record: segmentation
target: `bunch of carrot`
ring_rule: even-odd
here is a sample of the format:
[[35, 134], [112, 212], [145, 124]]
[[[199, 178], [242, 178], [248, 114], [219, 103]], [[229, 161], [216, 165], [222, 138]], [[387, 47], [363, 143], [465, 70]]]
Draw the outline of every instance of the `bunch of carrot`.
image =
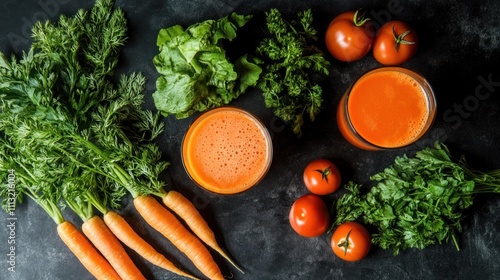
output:
[[[6, 174], [11, 171], [15, 172], [18, 183], [16, 192], [29, 197], [39, 204], [57, 224], [57, 232], [63, 241], [92, 275], [99, 279], [145, 279], [141, 272], [134, 264], [121, 244], [122, 243], [132, 249], [145, 259], [154, 264], [177, 274], [193, 279], [197, 278], [181, 270], [138, 235], [122, 216], [113, 211], [108, 211], [103, 201], [99, 199], [95, 190], [89, 189], [83, 190], [80, 185], [57, 187], [64, 169], [55, 169], [54, 165], [46, 166], [34, 165], [26, 158], [16, 153], [11, 142], [7, 139], [0, 139], [0, 143], [4, 148], [0, 154], [0, 173]], [[204, 274], [211, 279], [223, 279], [220, 270], [200, 240], [184, 227], [177, 218], [151, 196], [146, 195], [135, 197], [134, 202], [139, 212], [149, 224], [170, 239], [181, 251], [185, 253]], [[229, 259], [217, 244], [213, 233], [190, 201], [176, 191], [171, 191], [165, 194], [164, 200], [173, 205], [178, 213], [186, 217], [187, 223], [193, 227], [193, 232], [197, 233], [202, 240]], [[58, 206], [60, 199], [64, 199], [66, 203], [83, 221], [82, 228], [84, 235], [69, 221], [65, 220]], [[103, 214], [103, 218], [93, 214], [93, 208], [97, 209]], [[87, 176], [82, 174], [81, 180], [93, 180]], [[2, 193], [6, 190], [3, 184]]]
[[[151, 263], [185, 277], [197, 279], [176, 266], [141, 237], [134, 230], [115, 210], [119, 209], [121, 199], [129, 193], [133, 198], [134, 206], [147, 223], [166, 237], [191, 260], [203, 275], [211, 279], [224, 279], [222, 273], [205, 244], [218, 252], [240, 271], [242, 271], [217, 244], [214, 233], [193, 204], [179, 192], [164, 190], [165, 184], [158, 179], [169, 163], [161, 161], [161, 152], [153, 140], [164, 130], [158, 115], [142, 108], [145, 78], [139, 74], [123, 75], [117, 85], [109, 79], [118, 62], [119, 50], [126, 40], [126, 21], [122, 10], [113, 8], [113, 0], [97, 0], [91, 11], [80, 10], [74, 17], [61, 16], [58, 22], [36, 23], [33, 29], [33, 44], [20, 60], [13, 56], [9, 61], [0, 51], [0, 154], [0, 176], [6, 179], [9, 172], [15, 172], [18, 181], [15, 186], [17, 195], [15, 201], [11, 201], [7, 184], [1, 184], [0, 191], [3, 206], [8, 210], [10, 203], [21, 203], [23, 196], [30, 198], [39, 204], [56, 223], [59, 236], [90, 273], [99, 279], [146, 279], [126, 253], [123, 243]], [[82, 232], [71, 222], [64, 219], [61, 205], [68, 207], [82, 219]], [[93, 214], [96, 208], [101, 215]], [[190, 228], [185, 227], [181, 220]]]

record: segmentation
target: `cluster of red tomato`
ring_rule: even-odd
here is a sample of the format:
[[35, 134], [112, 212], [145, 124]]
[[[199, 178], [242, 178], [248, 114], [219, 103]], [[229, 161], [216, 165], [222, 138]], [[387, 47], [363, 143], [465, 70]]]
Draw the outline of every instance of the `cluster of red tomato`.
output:
[[341, 61], [350, 62], [358, 60], [365, 56], [372, 49], [374, 58], [380, 63], [386, 65], [398, 65], [403, 63], [410, 59], [416, 52], [418, 45], [418, 38], [416, 32], [406, 23], [402, 21], [394, 20], [385, 23], [377, 32], [372, 22], [369, 18], [365, 18], [358, 10], [345, 12], [339, 15], [332, 20], [327, 29], [325, 36], [326, 47], [333, 57]]
[[[330, 215], [326, 205], [320, 196], [332, 194], [339, 188], [341, 181], [341, 176], [339, 170], [330, 160], [322, 159], [311, 161], [306, 167], [303, 176], [305, 186], [311, 193], [302, 196], [295, 201], [291, 208], [289, 215], [289, 220], [292, 227], [299, 235], [306, 237], [317, 237], [325, 233], [330, 225]], [[369, 252], [371, 245], [371, 237], [368, 231], [361, 224], [354, 222], [346, 222], [337, 227], [331, 238], [331, 247], [334, 253], [342, 259], [349, 261], [357, 261], [363, 259]]]

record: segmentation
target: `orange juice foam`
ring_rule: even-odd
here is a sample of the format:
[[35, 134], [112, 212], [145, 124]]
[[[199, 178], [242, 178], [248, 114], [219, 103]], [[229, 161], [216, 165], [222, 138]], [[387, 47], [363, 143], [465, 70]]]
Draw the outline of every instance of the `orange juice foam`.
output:
[[186, 134], [182, 149], [184, 165], [191, 178], [201, 186], [210, 191], [223, 194], [232, 194], [241, 192], [257, 184], [266, 173], [271, 161], [272, 145], [266, 129], [255, 117], [240, 109], [229, 107], [224, 107], [209, 111], [198, 118], [192, 125]]

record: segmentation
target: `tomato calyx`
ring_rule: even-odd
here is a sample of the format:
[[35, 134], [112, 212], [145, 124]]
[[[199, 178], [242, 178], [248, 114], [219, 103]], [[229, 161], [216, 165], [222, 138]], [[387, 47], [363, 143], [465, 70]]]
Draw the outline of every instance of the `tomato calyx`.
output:
[[330, 166], [322, 170], [320, 169], [313, 170], [316, 172], [319, 172], [321, 175], [322, 176], [321, 181], [326, 180], [324, 181], [328, 182], [328, 177], [331, 173], [331, 167], [333, 166]]
[[362, 11], [364, 12], [358, 17], [359, 11], [362, 9], [357, 9], [359, 10], [356, 10], [353, 16], [353, 22], [356, 27], [358, 27], [362, 26], [367, 22], [371, 20], [370, 18], [365, 18], [366, 11]]
[[347, 252], [350, 245], [349, 238], [352, 231], [352, 228], [348, 233], [343, 241], [337, 245], [339, 247], [343, 249], [345, 257], [347, 254]]
[[415, 42], [409, 41], [407, 41], [403, 38], [405, 37], [411, 32], [410, 30], [406, 30], [406, 31], [399, 35], [398, 36], [395, 30], [395, 25], [393, 24], [392, 28], [393, 34], [395, 41], [395, 49], [397, 53], [399, 49], [399, 45], [404, 44], [408, 45], [415, 44]]

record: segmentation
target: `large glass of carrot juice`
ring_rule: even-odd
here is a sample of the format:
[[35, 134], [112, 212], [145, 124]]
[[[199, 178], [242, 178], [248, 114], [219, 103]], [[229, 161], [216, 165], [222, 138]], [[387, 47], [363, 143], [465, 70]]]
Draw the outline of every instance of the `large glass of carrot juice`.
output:
[[187, 172], [193, 181], [206, 190], [219, 194], [236, 194], [247, 190], [261, 181], [270, 167], [272, 160], [272, 141], [268, 131], [258, 118], [246, 111], [239, 108], [225, 106], [207, 111], [195, 119], [185, 134], [182, 144], [182, 161]]
[[368, 71], [356, 80], [341, 99], [337, 109], [337, 121], [339, 129], [346, 140], [358, 148], [366, 150], [379, 150], [404, 147], [417, 141], [429, 130], [435, 118], [436, 112], [436, 102], [434, 92], [425, 78], [412, 70], [400, 67], [382, 67]]

